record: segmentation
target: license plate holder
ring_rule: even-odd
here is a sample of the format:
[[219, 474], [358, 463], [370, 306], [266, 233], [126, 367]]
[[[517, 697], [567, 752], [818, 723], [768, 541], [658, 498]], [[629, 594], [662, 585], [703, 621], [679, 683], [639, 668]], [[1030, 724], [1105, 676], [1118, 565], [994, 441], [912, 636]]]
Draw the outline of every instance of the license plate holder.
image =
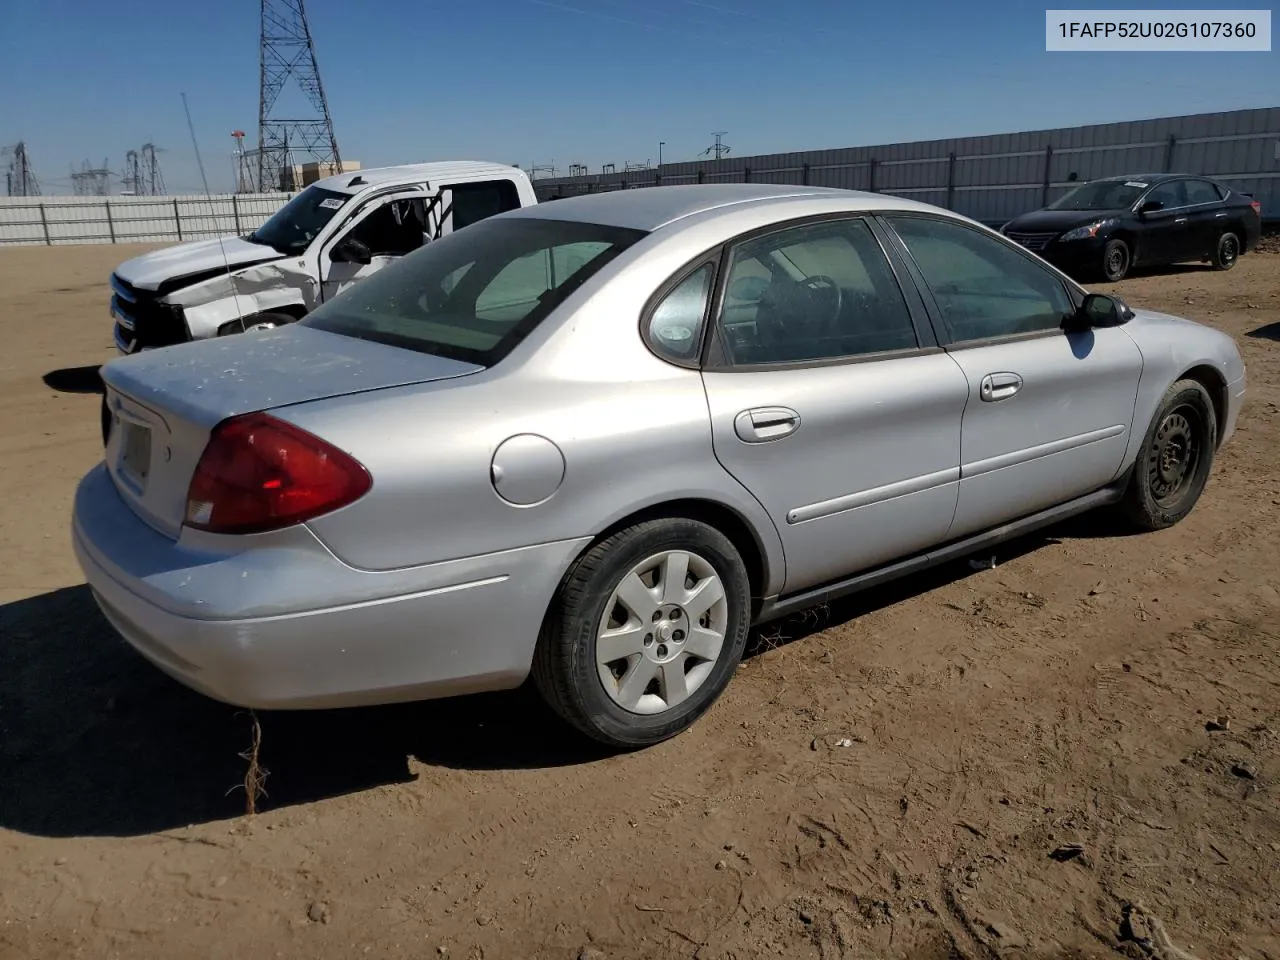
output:
[[145, 488], [151, 465], [151, 431], [149, 427], [121, 417], [121, 450], [119, 463], [120, 471], [124, 476], [140, 488]]

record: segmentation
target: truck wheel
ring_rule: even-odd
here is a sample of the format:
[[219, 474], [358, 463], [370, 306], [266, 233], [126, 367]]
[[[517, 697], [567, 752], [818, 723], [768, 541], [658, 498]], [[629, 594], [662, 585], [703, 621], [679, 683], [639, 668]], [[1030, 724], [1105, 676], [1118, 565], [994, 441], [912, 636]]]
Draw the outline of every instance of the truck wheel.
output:
[[1106, 244], [1103, 254], [1102, 267], [1102, 272], [1104, 279], [1110, 282], [1116, 282], [1122, 280], [1128, 273], [1131, 263], [1131, 256], [1129, 248], [1125, 241], [1118, 239], [1113, 239]]
[[1211, 261], [1215, 269], [1222, 271], [1229, 270], [1234, 267], [1238, 259], [1240, 251], [1240, 242], [1238, 236], [1231, 232], [1224, 232], [1219, 238]]
[[275, 312], [265, 312], [229, 322], [218, 328], [218, 336], [222, 336], [271, 329], [295, 322], [296, 318], [288, 314]]
[[1206, 485], [1216, 450], [1218, 430], [1213, 403], [1205, 387], [1195, 380], [1180, 380], [1168, 389], [1145, 435], [1122, 506], [1124, 513], [1142, 530], [1155, 531], [1175, 525], [1190, 513]]
[[750, 586], [744, 563], [731, 541], [713, 527], [690, 519], [670, 518], [645, 522], [623, 530], [598, 543], [571, 567], [545, 620], [533, 660], [533, 679], [543, 698], [564, 719], [594, 739], [617, 748], [635, 748], [657, 743], [683, 732], [708, 710], [727, 684], [741, 658], [750, 625]]

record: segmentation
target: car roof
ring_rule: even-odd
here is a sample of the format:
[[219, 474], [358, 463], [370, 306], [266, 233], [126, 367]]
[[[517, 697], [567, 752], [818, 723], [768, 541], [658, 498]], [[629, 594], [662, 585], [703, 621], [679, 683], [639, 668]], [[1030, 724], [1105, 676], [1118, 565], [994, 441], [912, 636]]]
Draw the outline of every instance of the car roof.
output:
[[1093, 182], [1117, 182], [1128, 181], [1143, 182], [1149, 184], [1156, 184], [1171, 180], [1189, 178], [1212, 180], [1213, 178], [1205, 175], [1177, 172], [1163, 173], [1140, 173], [1125, 175], [1119, 175], [1096, 178]]
[[314, 185], [325, 189], [345, 193], [354, 194], [373, 186], [406, 183], [430, 182], [434, 180], [465, 178], [487, 178], [510, 177], [514, 174], [525, 176], [518, 168], [508, 165], [489, 162], [463, 160], [416, 163], [355, 170], [317, 180]]
[[941, 211], [936, 207], [895, 196], [833, 188], [764, 184], [734, 184], [680, 185], [620, 190], [546, 201], [533, 206], [504, 213], [503, 217], [526, 217], [596, 223], [651, 232], [682, 219], [726, 208], [741, 209], [745, 205], [824, 199], [844, 200], [849, 211], [870, 211], [879, 209]]

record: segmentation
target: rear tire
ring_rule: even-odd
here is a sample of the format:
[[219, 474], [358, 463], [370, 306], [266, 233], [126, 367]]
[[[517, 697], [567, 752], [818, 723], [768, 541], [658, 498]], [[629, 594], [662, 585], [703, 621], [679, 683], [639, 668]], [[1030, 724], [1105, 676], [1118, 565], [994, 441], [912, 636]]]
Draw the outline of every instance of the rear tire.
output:
[[1223, 233], [1219, 238], [1211, 262], [1215, 270], [1221, 271], [1230, 270], [1235, 266], [1240, 254], [1240, 238], [1234, 233], [1229, 231]]
[[727, 685], [742, 656], [750, 624], [750, 585], [745, 566], [731, 540], [709, 525], [682, 517], [647, 521], [617, 532], [589, 549], [568, 571], [545, 619], [533, 659], [532, 678], [541, 695], [559, 716], [592, 738], [616, 748], [630, 749], [655, 744], [683, 732], [707, 711]]
[[1104, 249], [1101, 268], [1101, 273], [1104, 279], [1109, 282], [1117, 282], [1123, 279], [1127, 275], [1131, 265], [1131, 252], [1126, 242], [1119, 239], [1113, 239], [1106, 244]]
[[1185, 518], [1196, 504], [1208, 480], [1217, 446], [1218, 429], [1215, 410], [1209, 392], [1195, 380], [1182, 380], [1173, 384], [1165, 394], [1145, 435], [1121, 506], [1126, 517], [1141, 530], [1156, 531], [1172, 526]]

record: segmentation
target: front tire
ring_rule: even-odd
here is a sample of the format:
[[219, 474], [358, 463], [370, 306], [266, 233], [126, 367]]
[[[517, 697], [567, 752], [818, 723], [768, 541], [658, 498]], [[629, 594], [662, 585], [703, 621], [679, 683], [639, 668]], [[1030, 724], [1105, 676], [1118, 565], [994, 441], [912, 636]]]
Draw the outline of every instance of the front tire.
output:
[[750, 584], [742, 558], [730, 540], [710, 525], [682, 517], [647, 521], [615, 533], [589, 549], [568, 571], [543, 626], [533, 658], [533, 682], [555, 713], [587, 735], [613, 747], [628, 749], [659, 743], [684, 731], [706, 712], [724, 689], [742, 657], [750, 624]]
[[1231, 232], [1225, 232], [1219, 238], [1211, 262], [1215, 270], [1223, 271], [1232, 269], [1237, 262], [1240, 252], [1240, 241], [1237, 235]]
[[1101, 271], [1104, 279], [1109, 282], [1117, 282], [1127, 277], [1131, 264], [1131, 253], [1128, 245], [1121, 239], [1112, 239], [1106, 244], [1103, 254]]
[[1217, 445], [1218, 428], [1214, 406], [1206, 388], [1195, 380], [1182, 380], [1173, 384], [1165, 394], [1145, 435], [1122, 506], [1129, 520], [1142, 530], [1154, 531], [1173, 526], [1188, 515], [1198, 500], [1207, 482]]

